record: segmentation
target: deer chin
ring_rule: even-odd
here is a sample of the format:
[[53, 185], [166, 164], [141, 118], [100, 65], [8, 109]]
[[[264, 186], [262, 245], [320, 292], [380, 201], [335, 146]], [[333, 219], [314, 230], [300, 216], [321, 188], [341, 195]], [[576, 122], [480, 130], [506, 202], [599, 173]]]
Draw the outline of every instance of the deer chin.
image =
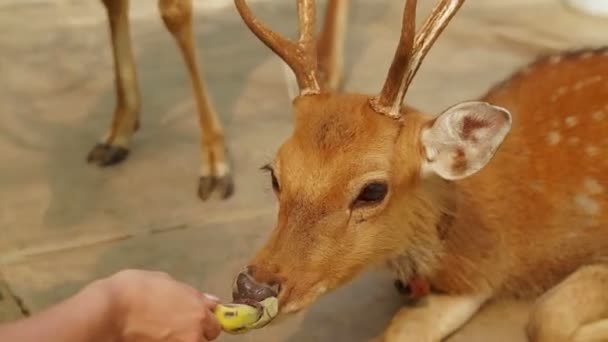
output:
[[[282, 301], [280, 300], [279, 316], [283, 316], [287, 315], [296, 314], [302, 310], [307, 308], [319, 299], [323, 295], [329, 291], [328, 287], [322, 283], [320, 283], [307, 290], [292, 291], [293, 294], [286, 298]], [[302, 294], [300, 293], [305, 292]]]
[[324, 286], [315, 286], [304, 295], [293, 299], [280, 299], [279, 310], [278, 314], [271, 319], [265, 326], [274, 326], [280, 324], [290, 318], [297, 315], [302, 312], [307, 310], [315, 301], [329, 290]]

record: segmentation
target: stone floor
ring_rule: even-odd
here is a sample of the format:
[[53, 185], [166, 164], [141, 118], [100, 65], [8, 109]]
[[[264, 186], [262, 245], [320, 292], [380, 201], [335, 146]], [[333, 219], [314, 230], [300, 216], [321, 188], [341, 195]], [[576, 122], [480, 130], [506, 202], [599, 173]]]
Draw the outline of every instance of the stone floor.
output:
[[[165, 270], [179, 279], [228, 298], [231, 278], [265, 237], [274, 222], [275, 206], [268, 181], [257, 169], [268, 160], [292, 126], [288, 99], [280, 63], [244, 28], [229, 0], [196, 0], [196, 41], [214, 102], [226, 127], [236, 170], [236, 195], [228, 201], [199, 202], [194, 193], [199, 165], [198, 138], [195, 110], [181, 57], [156, 14], [156, 6], [145, 1], [134, 2], [132, 32], [143, 98], [143, 129], [137, 134], [128, 163], [102, 170], [85, 164], [85, 154], [108, 124], [114, 101], [112, 65], [104, 14], [98, 1], [64, 0], [5, 0], [0, 3], [0, 222], [0, 322], [21, 317], [24, 312], [36, 312], [72, 294], [86, 282], [127, 267]], [[474, 97], [538, 55], [562, 49], [607, 43], [608, 20], [587, 17], [566, 9], [556, 0], [469, 1], [428, 55], [407, 98], [412, 105], [435, 112], [455, 102]], [[379, 332], [400, 303], [388, 276], [381, 272], [370, 272], [350, 285], [323, 298], [308, 311], [281, 324], [241, 337], [222, 337], [222, 341], [360, 341]], [[372, 93], [379, 90], [398, 37], [402, 0], [353, 0], [347, 47], [347, 89]], [[522, 341], [528, 303], [506, 302], [491, 304], [450, 341]], [[295, 31], [292, 1], [253, 1], [256, 12], [274, 27], [286, 33]], [[427, 12], [433, 1], [421, 1], [421, 11]]]

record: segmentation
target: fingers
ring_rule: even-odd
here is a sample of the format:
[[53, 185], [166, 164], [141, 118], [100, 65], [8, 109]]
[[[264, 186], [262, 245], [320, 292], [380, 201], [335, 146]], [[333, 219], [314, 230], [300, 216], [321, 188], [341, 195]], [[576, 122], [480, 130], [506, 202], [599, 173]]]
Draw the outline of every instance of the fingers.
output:
[[213, 311], [218, 303], [220, 302], [219, 298], [213, 295], [212, 295], [204, 293], [203, 294], [202, 298], [204, 306], [210, 310]]
[[219, 336], [221, 332], [221, 327], [214, 315], [211, 311], [207, 311], [207, 312], [204, 316], [202, 324], [203, 330], [203, 334], [207, 341], [215, 340]]
[[220, 334], [222, 330], [220, 325], [213, 313], [217, 304], [220, 302], [219, 298], [213, 295], [206, 293], [202, 293], [202, 300], [203, 306], [206, 311], [202, 324], [203, 330], [203, 334], [206, 340], [209, 341], [216, 339]]
[[203, 296], [210, 300], [215, 302], [218, 303], [220, 302], [220, 299], [216, 296], [211, 294], [205, 293], [203, 293]]

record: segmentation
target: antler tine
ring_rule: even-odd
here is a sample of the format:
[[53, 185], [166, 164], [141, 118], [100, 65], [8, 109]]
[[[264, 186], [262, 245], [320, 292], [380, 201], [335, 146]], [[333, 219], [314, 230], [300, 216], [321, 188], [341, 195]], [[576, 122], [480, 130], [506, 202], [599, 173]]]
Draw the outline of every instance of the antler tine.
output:
[[299, 22], [299, 34], [300, 32], [299, 42], [306, 51], [307, 53], [311, 53], [315, 46], [315, 32], [316, 14], [316, 10], [314, 0], [298, 0], [297, 4], [298, 8]]
[[[384, 87], [380, 95], [372, 101], [372, 105], [375, 110], [381, 113], [394, 118], [400, 118], [400, 109], [407, 90], [410, 84], [419, 68], [421, 63], [433, 44], [448, 24], [451, 19], [464, 2], [464, 0], [441, 0], [434, 8], [432, 12], [416, 35], [410, 55], [399, 54], [399, 49], [404, 49], [401, 42], [392, 64]], [[414, 14], [411, 15], [411, 21], [406, 22], [407, 11], [411, 11], [415, 14], [415, 1], [407, 0], [404, 18], [402, 38], [406, 31], [405, 28], [406, 24], [410, 30], [414, 23]], [[399, 67], [393, 68], [394, 64], [401, 65], [407, 65]], [[405, 72], [396, 73], [404, 69]], [[395, 91], [395, 84], [399, 85]], [[395, 79], [399, 80], [398, 84]]]
[[406, 83], [410, 83], [419, 68], [422, 61], [438, 37], [447, 26], [449, 22], [463, 4], [465, 0], [442, 0], [434, 9], [421, 28], [420, 32], [417, 36], [414, 46], [414, 51], [410, 65], [408, 76]]
[[405, 81], [409, 62], [412, 57], [415, 32], [415, 19], [417, 0], [407, 0], [405, 6], [402, 25], [402, 30], [399, 42], [385, 82], [380, 95], [372, 99], [372, 107], [378, 112], [383, 113], [391, 117], [398, 118], [399, 116], [401, 104], [407, 88]]
[[315, 33], [315, 15], [316, 9], [314, 0], [298, 0], [299, 30], [299, 39], [297, 43], [291, 41], [278, 34], [267, 27], [256, 18], [244, 0], [235, 0], [236, 7], [244, 22], [249, 28], [260, 40], [280, 57], [290, 66], [294, 73], [300, 89], [300, 95], [307, 95], [320, 93], [320, 88], [317, 79], [317, 63]]

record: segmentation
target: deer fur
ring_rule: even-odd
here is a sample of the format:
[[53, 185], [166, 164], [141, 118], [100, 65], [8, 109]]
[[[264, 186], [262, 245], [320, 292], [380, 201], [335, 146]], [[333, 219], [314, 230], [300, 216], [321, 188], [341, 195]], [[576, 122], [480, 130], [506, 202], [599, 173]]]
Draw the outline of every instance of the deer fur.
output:
[[[276, 228], [244, 272], [250, 279], [248, 286], [279, 288], [281, 315], [301, 310], [316, 301], [321, 295], [345, 284], [372, 265], [385, 264], [405, 283], [416, 277], [427, 280], [433, 292], [414, 307], [404, 307], [394, 317], [378, 341], [441, 341], [465, 324], [488, 300], [502, 296], [533, 298], [540, 296], [531, 314], [527, 330], [530, 341], [606, 341], [608, 337], [608, 189], [608, 48], [565, 53], [542, 58], [491, 89], [479, 102], [465, 102], [449, 108], [438, 115], [403, 106], [398, 114], [374, 107], [375, 96], [340, 93], [331, 88], [314, 95], [302, 94], [293, 101], [294, 131], [281, 146], [269, 167], [279, 206]], [[381, 200], [368, 201], [371, 183], [387, 184], [388, 190]], [[412, 37], [406, 31], [401, 40], [411, 47]], [[407, 1], [410, 10], [415, 1]]]

